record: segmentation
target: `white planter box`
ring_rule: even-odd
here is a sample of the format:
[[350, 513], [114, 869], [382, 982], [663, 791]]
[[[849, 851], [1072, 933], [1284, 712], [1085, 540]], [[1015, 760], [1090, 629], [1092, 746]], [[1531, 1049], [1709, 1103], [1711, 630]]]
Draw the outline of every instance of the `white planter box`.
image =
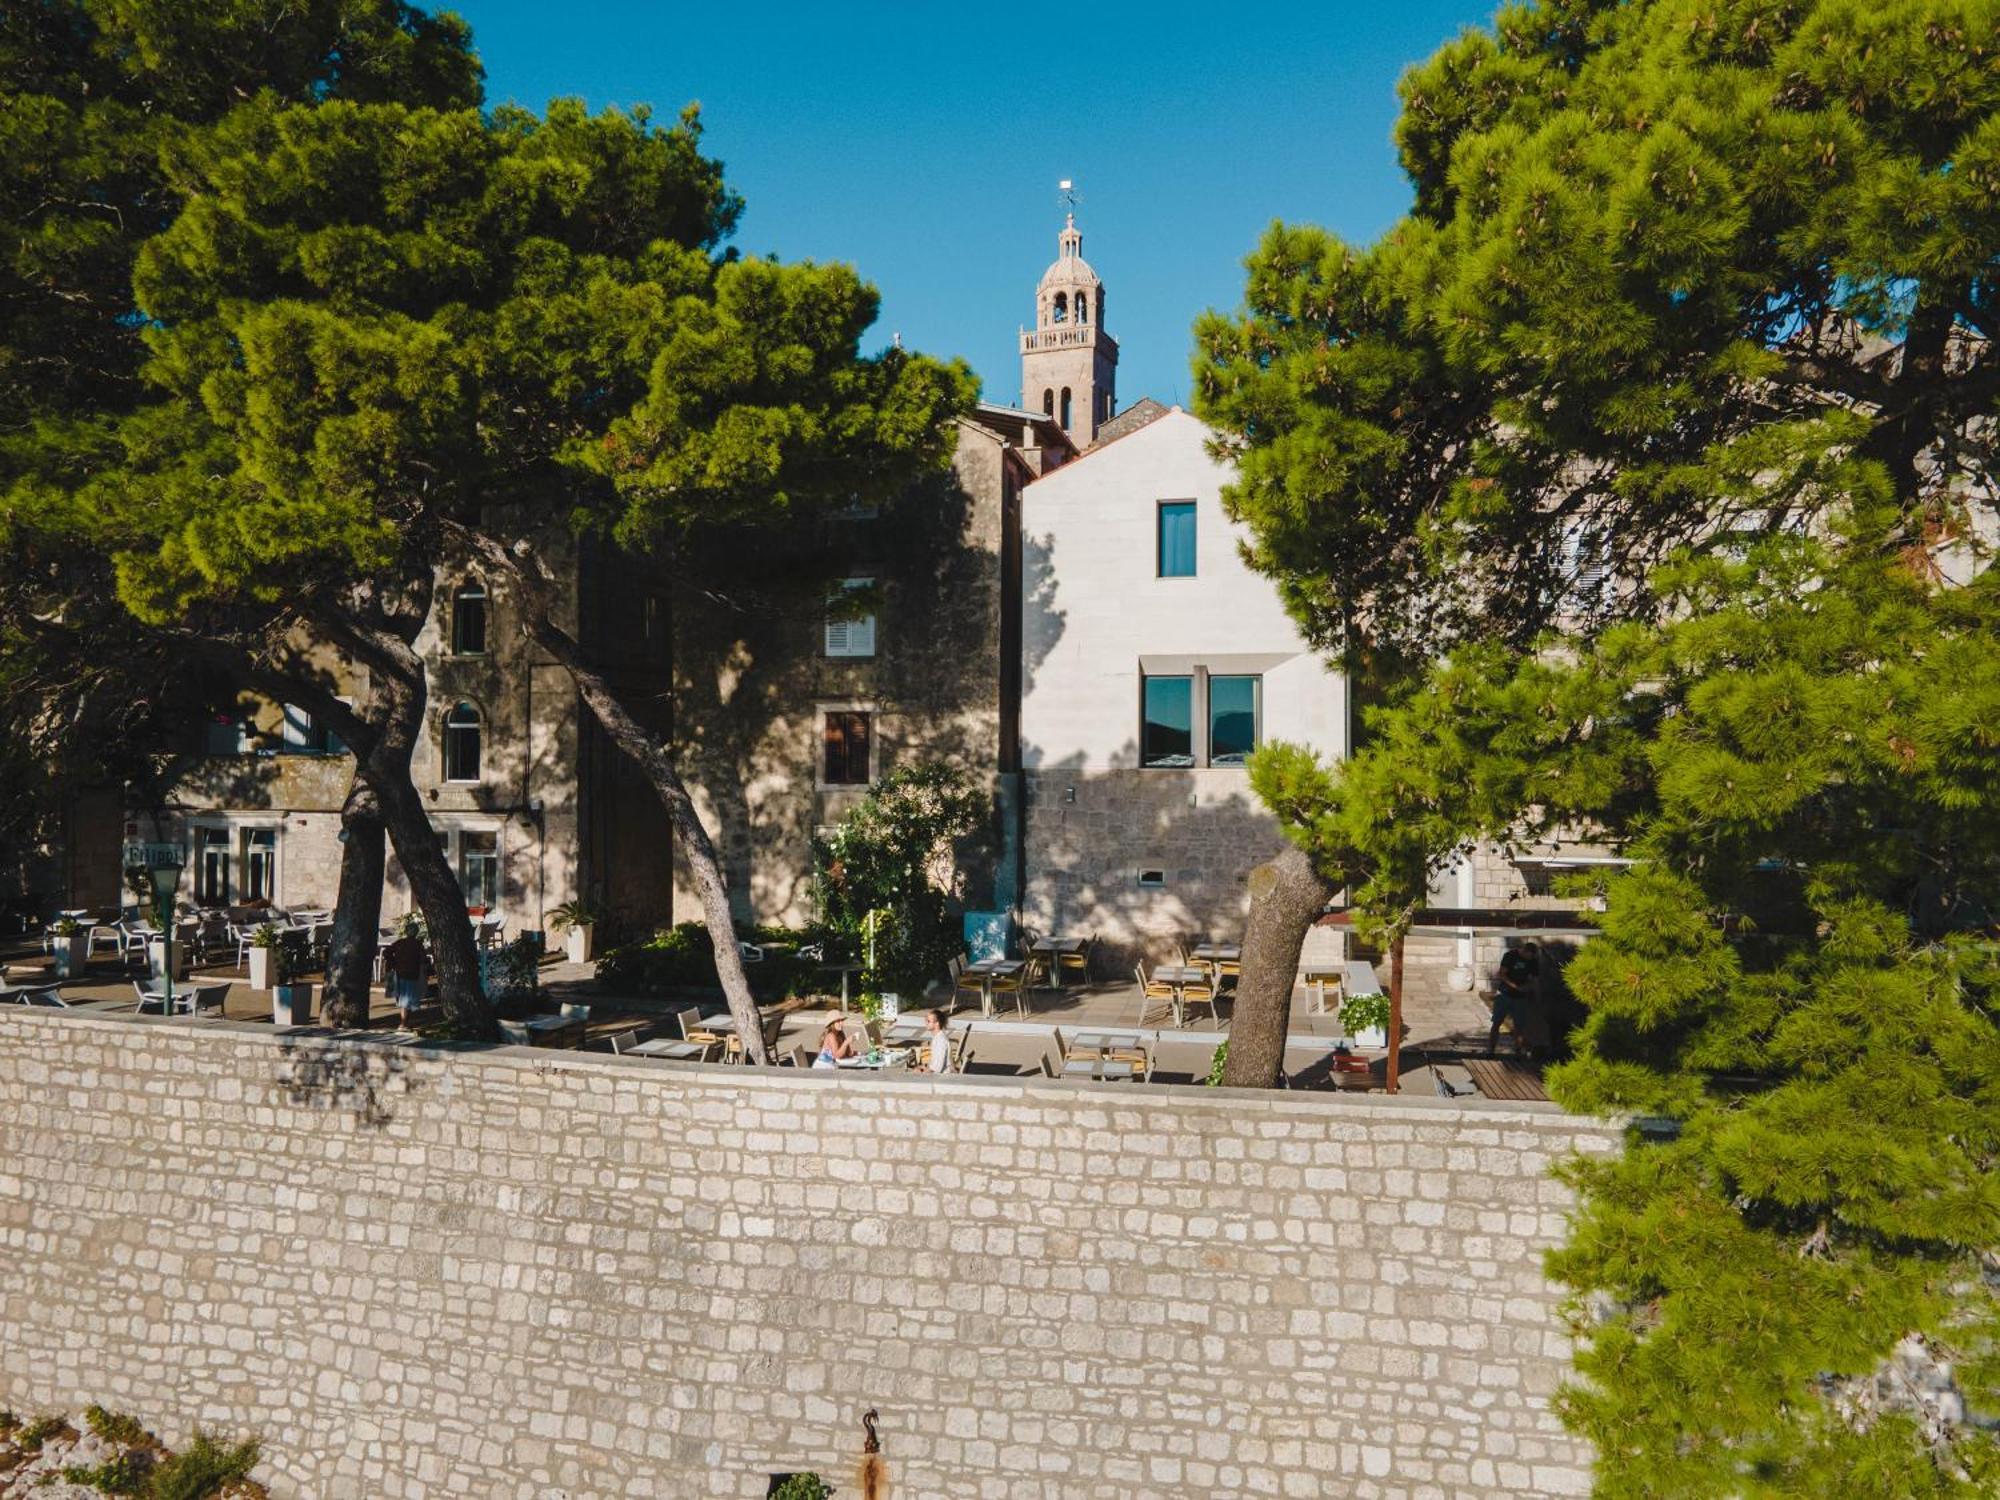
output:
[[274, 948], [251, 947], [248, 958], [249, 984], [251, 989], [264, 990], [272, 988], [273, 963], [276, 953]]
[[[166, 944], [162, 941], [155, 941], [148, 944], [149, 974], [155, 980], [163, 978], [166, 970]], [[174, 974], [176, 979], [187, 977], [190, 970], [188, 946], [184, 943], [176, 943], [173, 954]]]
[[570, 927], [565, 938], [566, 955], [569, 962], [579, 964], [591, 961], [594, 949], [594, 927], [590, 925]]
[[1387, 1035], [1385, 1026], [1363, 1029], [1351, 1034], [1348, 1039], [1352, 1046], [1359, 1049], [1382, 1049], [1387, 1047]]
[[273, 991], [273, 1023], [279, 1026], [302, 1026], [311, 1024], [312, 1016], [313, 986], [308, 983], [277, 986]]
[[54, 937], [53, 948], [57, 977], [63, 979], [77, 979], [83, 977], [88, 958], [89, 942], [88, 933], [79, 933], [70, 937]]

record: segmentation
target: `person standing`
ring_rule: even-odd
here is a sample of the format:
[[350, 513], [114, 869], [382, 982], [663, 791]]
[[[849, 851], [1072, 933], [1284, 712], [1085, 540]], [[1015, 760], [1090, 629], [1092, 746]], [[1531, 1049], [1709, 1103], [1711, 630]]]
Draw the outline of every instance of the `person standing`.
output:
[[1534, 1001], [1534, 992], [1539, 973], [1539, 944], [1531, 940], [1504, 952], [1499, 967], [1499, 984], [1493, 1006], [1487, 1051], [1488, 1056], [1496, 1055], [1499, 1032], [1504, 1021], [1513, 1021], [1517, 1040]]
[[424, 961], [424, 946], [412, 931], [406, 930], [384, 951], [383, 962], [391, 997], [397, 1007], [401, 1026], [405, 1029], [411, 1029], [416, 1011], [421, 1001]]

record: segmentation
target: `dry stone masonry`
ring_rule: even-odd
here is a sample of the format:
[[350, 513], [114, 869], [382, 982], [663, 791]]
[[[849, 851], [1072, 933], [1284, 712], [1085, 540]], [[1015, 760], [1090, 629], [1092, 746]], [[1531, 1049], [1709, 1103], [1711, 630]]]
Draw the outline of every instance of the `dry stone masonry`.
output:
[[1545, 1110], [1340, 1098], [682, 1067], [522, 1050], [419, 1050], [216, 1023], [154, 1022], [0, 1010], [0, 1405], [27, 1414], [102, 1404], [140, 1412], [172, 1443], [196, 1425], [264, 1440], [263, 1477], [277, 1497], [762, 1497], [774, 1472], [851, 1473], [863, 1407], [877, 1405], [896, 1494], [914, 1500], [1174, 1496], [1452, 1497], [1585, 1494], [1590, 1457], [1548, 1410], [1569, 1353], [1539, 1255], [1565, 1232], [1566, 1196], [1547, 1171], [1565, 1153], [1614, 1149], [1615, 1130]]

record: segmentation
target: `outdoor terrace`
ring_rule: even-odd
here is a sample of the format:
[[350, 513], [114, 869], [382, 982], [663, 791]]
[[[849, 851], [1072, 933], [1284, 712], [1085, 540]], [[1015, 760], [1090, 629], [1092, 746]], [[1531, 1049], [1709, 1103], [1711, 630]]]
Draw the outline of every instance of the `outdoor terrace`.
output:
[[[1172, 1004], [1157, 997], [1143, 1003], [1139, 983], [1072, 974], [1053, 986], [1046, 979], [991, 995], [991, 1015], [975, 991], [940, 987], [922, 1003], [948, 1009], [955, 1055], [968, 1075], [1023, 1076], [1078, 1060], [1129, 1058], [1134, 1068], [1102, 1070], [1110, 1077], [1132, 1072], [1158, 1083], [1201, 1084], [1229, 1031], [1234, 1008], [1229, 985], [1221, 986], [1213, 1009], [1189, 1007], [1185, 1025], [1175, 1025]], [[598, 984], [594, 966], [548, 959], [540, 965], [538, 998], [513, 1018], [512, 1037], [532, 1044], [605, 1051], [653, 1042], [665, 1048], [683, 1037], [680, 1013], [693, 1009], [705, 1034], [722, 1036], [729, 1029], [723, 1004], [713, 991], [664, 996], [615, 995]], [[1405, 997], [1400, 1087], [1403, 1092], [1520, 1099], [1542, 1098], [1538, 1068], [1513, 1058], [1493, 1065], [1483, 1060], [1488, 1024], [1487, 1004], [1476, 994], [1418, 994]], [[1382, 1048], [1354, 1048], [1343, 1033], [1333, 993], [1303, 983], [1294, 992], [1285, 1067], [1290, 1087], [1379, 1093], [1385, 1088], [1387, 1054]], [[825, 1024], [840, 1016], [858, 1051], [867, 1054], [873, 1042], [862, 1016], [832, 993], [768, 1004], [766, 1014], [777, 1018], [776, 1058], [816, 1054]], [[137, 1013], [145, 969], [123, 954], [96, 955], [82, 978], [59, 985], [63, 1004], [112, 1015]], [[231, 1021], [271, 1021], [272, 996], [250, 986], [247, 968], [233, 963], [200, 964], [182, 987], [229, 986], [214, 1014]], [[5, 982], [17, 988], [53, 982], [52, 961], [34, 937], [0, 946]], [[379, 985], [371, 991], [370, 1028], [397, 1032], [398, 1011]], [[890, 1068], [917, 1064], [916, 1049], [890, 1048]], [[433, 1001], [415, 1013], [418, 1030], [443, 1018]], [[735, 1055], [725, 1040], [700, 1054], [714, 1061]], [[520, 1027], [531, 1014], [538, 1022], [531, 1032]]]

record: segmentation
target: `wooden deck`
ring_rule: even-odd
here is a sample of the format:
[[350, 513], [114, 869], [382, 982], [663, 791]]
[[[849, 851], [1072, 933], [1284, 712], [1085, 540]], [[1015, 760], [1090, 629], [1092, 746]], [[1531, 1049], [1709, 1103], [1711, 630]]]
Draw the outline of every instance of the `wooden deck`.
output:
[[1548, 1101], [1539, 1068], [1519, 1060], [1488, 1058], [1464, 1058], [1460, 1064], [1471, 1077], [1480, 1094], [1487, 1099], [1521, 1101]]

